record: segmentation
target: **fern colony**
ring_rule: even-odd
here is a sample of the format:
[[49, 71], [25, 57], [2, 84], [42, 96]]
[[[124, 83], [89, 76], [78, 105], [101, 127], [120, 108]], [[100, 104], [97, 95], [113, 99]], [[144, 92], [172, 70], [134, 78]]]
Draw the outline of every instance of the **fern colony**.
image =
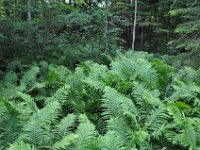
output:
[[7, 67], [7, 73], [0, 84], [0, 149], [17, 150], [45, 150], [49, 149], [56, 150], [159, 150], [164, 149], [175, 150], [179, 149], [184, 150], [200, 150], [200, 72], [189, 68], [184, 68], [179, 71], [157, 59], [153, 56], [146, 53], [138, 52], [139, 53], [128, 52], [123, 55], [120, 54], [107, 66], [91, 62], [87, 62], [83, 63], [72, 72], [63, 66], [49, 65], [45, 62], [43, 62], [30, 68], [22, 65], [18, 62], [10, 63]]

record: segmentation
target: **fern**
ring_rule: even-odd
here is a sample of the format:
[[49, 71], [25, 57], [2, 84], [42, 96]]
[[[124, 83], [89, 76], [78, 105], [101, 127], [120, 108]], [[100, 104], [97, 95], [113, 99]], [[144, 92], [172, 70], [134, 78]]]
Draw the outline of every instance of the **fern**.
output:
[[106, 130], [111, 131], [113, 131], [121, 138], [123, 143], [126, 143], [126, 147], [128, 148], [132, 148], [130, 147], [134, 146], [135, 142], [130, 141], [132, 140], [131, 133], [131, 125], [128, 125], [128, 121], [122, 118], [117, 118], [117, 117], [115, 118], [110, 118], [112, 119], [108, 120], [108, 124], [107, 128], [109, 128]]
[[34, 146], [32, 146], [23, 142], [22, 140], [21, 142], [17, 143], [11, 145], [8, 150], [36, 150], [38, 149], [34, 148]]
[[64, 86], [60, 88], [55, 92], [53, 96], [49, 97], [46, 101], [46, 103], [55, 102], [57, 101], [58, 102], [62, 104], [64, 104], [67, 99], [67, 97], [70, 86], [66, 85], [64, 85]]
[[58, 115], [58, 111], [60, 108], [60, 106], [58, 102], [52, 102], [42, 109], [35, 112], [25, 124], [22, 130], [23, 131], [20, 135], [18, 140], [21, 140], [33, 143], [38, 146], [45, 142], [50, 140], [50, 136], [49, 138], [50, 132], [50, 125], [56, 120]]
[[34, 113], [34, 112], [38, 111], [38, 107], [37, 107], [35, 102], [34, 101], [34, 100], [30, 95], [21, 93], [22, 92], [18, 92], [19, 96], [23, 98], [22, 99], [26, 102], [25, 103], [30, 110], [30, 111]]
[[146, 53], [130, 51], [124, 54], [118, 54], [112, 61], [109, 67], [91, 62], [84, 62], [73, 71], [69, 71], [65, 66], [46, 65], [46, 76], [43, 75], [42, 68], [37, 67], [36, 65], [28, 69], [21, 65], [19, 73], [14, 72], [19, 65], [10, 64], [9, 71], [0, 83], [0, 149], [36, 149], [41, 150], [45, 149], [60, 150], [64, 149], [71, 150], [143, 150], [163, 149], [166, 148], [174, 150], [177, 149], [199, 149], [200, 143], [200, 111], [199, 107], [200, 103], [200, 87], [199, 72], [190, 68], [184, 68], [179, 71], [161, 61]]
[[101, 114], [106, 118], [115, 117], [119, 117], [128, 113], [133, 114], [138, 114], [138, 113], [137, 109], [129, 98], [127, 98], [119, 93], [113, 89], [108, 87], [106, 87], [105, 90], [104, 98], [102, 100], [102, 107], [104, 108], [104, 112]]
[[101, 150], [125, 150], [125, 147], [123, 145], [125, 144], [121, 141], [124, 141], [117, 135], [118, 134], [112, 131], [108, 131], [102, 138], [101, 136], [99, 140], [100, 142], [101, 147], [100, 145]]
[[157, 138], [158, 140], [159, 136], [161, 136], [165, 131], [165, 129], [167, 125], [167, 121], [169, 117], [166, 111], [161, 108], [157, 108], [159, 109], [154, 109], [150, 111], [149, 115], [147, 115], [147, 118], [145, 122], [145, 125], [153, 137]]
[[53, 146], [52, 148], [53, 150], [57, 150], [66, 149], [66, 147], [67, 147], [75, 142], [75, 141], [78, 137], [79, 136], [75, 134], [71, 134], [61, 139], [61, 141], [57, 141]]
[[5, 120], [9, 118], [9, 115], [8, 115], [10, 112], [8, 107], [10, 106], [6, 106], [6, 102], [4, 98], [2, 97], [0, 97], [0, 123]]
[[188, 120], [184, 120], [186, 121], [185, 123], [182, 131], [180, 131], [181, 133], [180, 138], [181, 136], [180, 140], [181, 138], [180, 142], [185, 146], [189, 146], [190, 149], [196, 149], [197, 145], [196, 140], [196, 134], [194, 128], [192, 124], [193, 121], [189, 119]]
[[39, 72], [39, 67], [35, 66], [33, 67], [25, 73], [22, 79], [21, 78], [21, 83], [24, 84], [26, 84], [32, 81], [33, 80], [35, 80], [37, 75]]
[[91, 123], [85, 115], [80, 115], [79, 117], [79, 121], [80, 123], [78, 127], [77, 128], [76, 132], [75, 132], [77, 135], [78, 136], [76, 141], [75, 143], [75, 147], [73, 148], [80, 149], [87, 149], [87, 143], [94, 139], [95, 139], [95, 138], [97, 134], [96, 129], [95, 131], [95, 126]]
[[72, 128], [75, 123], [76, 116], [72, 114], [69, 114], [69, 115], [61, 120], [56, 126], [53, 132], [53, 134], [56, 134], [54, 135], [57, 139], [60, 138], [61, 138], [68, 135], [70, 132], [70, 128]]

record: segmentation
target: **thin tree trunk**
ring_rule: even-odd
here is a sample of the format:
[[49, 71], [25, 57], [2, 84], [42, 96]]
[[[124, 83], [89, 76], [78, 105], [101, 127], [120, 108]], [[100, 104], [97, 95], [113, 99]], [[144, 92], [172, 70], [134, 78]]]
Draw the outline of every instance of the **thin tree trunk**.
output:
[[9, 0], [4, 0], [3, 3], [4, 10], [5, 16], [9, 17], [10, 15], [9, 6], [10, 8]]
[[108, 3], [110, 2], [106, 1], [106, 13], [107, 13], [105, 27], [105, 49], [107, 52], [108, 48], [108, 18], [109, 8]]
[[31, 21], [32, 17], [31, 10], [31, 0], [28, 0], [27, 5], [28, 5], [27, 18], [28, 21]]
[[133, 32], [132, 45], [132, 50], [136, 49], [135, 48], [135, 43], [136, 29], [136, 25], [137, 21], [136, 23], [137, 17], [137, 0], [135, 0], [135, 5], [134, 18]]
[[177, 1], [178, 0], [174, 0], [173, 4], [170, 6], [170, 11], [172, 11]]

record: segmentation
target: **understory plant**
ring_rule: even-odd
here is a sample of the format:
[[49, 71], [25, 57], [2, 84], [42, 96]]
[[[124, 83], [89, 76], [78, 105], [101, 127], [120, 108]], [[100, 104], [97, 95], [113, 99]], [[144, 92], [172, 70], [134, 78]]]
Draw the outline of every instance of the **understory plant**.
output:
[[52, 65], [44, 62], [28, 67], [16, 62], [10, 63], [7, 67], [7, 73], [0, 83], [0, 149], [5, 150], [74, 150], [155, 150], [166, 149], [175, 150], [179, 149], [184, 150], [200, 150], [200, 71], [188, 67], [178, 70], [153, 56], [153, 55], [142, 52], [134, 52], [130, 51], [123, 54], [119, 53], [116, 57], [112, 59], [109, 66], [103, 65], [89, 61], [81, 63], [73, 72], [63, 66]]

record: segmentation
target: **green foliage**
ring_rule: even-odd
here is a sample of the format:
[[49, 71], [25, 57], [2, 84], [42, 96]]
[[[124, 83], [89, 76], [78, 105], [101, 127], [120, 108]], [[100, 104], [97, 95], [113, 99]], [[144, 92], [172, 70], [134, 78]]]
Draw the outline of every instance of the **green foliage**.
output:
[[[200, 143], [200, 70], [195, 70], [189, 67], [184, 67], [179, 70], [169, 65], [152, 55], [144, 52], [137, 52], [129, 51], [122, 53], [116, 51], [122, 47], [130, 47], [132, 39], [131, 35], [134, 9], [134, 2], [121, 0], [95, 1], [77, 0], [68, 2], [56, 0], [52, 1], [36, 0], [27, 1], [9, 0], [2, 0], [0, 4], [0, 124], [0, 149], [5, 150], [92, 150], [141, 150], [168, 149], [175, 150], [180, 149], [199, 150]], [[200, 22], [199, 15], [200, 3], [196, 0], [187, 0], [187, 2], [170, 0], [151, 0], [138, 2], [138, 10], [136, 36], [136, 48], [151, 51], [167, 52], [164, 47], [168, 41], [170, 46], [184, 52], [186, 50], [199, 51], [199, 38]], [[102, 65], [96, 62], [103, 62]]]
[[[0, 63], [3, 68], [12, 60], [19, 60], [24, 63], [29, 64], [33, 62], [38, 62], [42, 60], [48, 61], [52, 64], [61, 64], [73, 68], [82, 61], [91, 59], [98, 62], [105, 61], [105, 55], [115, 55], [117, 49], [126, 48], [130, 48], [132, 44], [132, 30], [134, 9], [134, 5], [133, 1], [123, 0], [88, 0], [71, 0], [68, 2], [64, 0], [30, 0], [30, 5], [27, 0], [18, 1], [14, 0], [2, 0], [0, 4]], [[138, 2], [136, 37], [135, 45], [137, 50], [141, 50], [153, 52], [166, 53], [173, 53], [177, 54], [188, 51], [198, 51], [200, 47], [199, 40], [200, 21], [199, 16], [200, 2], [192, 0], [187, 0], [187, 2], [170, 0], [144, 0]], [[32, 15], [28, 20], [28, 13]]]
[[35, 148], [30, 146], [30, 145], [25, 143], [22, 141], [23, 142], [16, 143], [9, 147], [9, 150], [26, 150], [24, 149], [29, 150], [37, 150]]
[[[102, 54], [113, 53], [118, 47], [120, 40], [120, 29], [116, 26], [110, 25], [106, 27], [108, 23], [108, 17], [112, 16], [111, 12], [95, 5], [91, 9], [85, 1], [76, 0], [76, 6], [65, 2], [57, 1], [41, 1], [43, 0], [32, 1], [31, 6], [31, 11], [32, 17], [30, 21], [27, 21], [27, 3], [24, 1], [16, 1], [12, 0], [7, 2], [9, 6], [5, 7], [5, 12], [7, 7], [9, 8], [9, 15], [4, 14], [0, 15], [0, 42], [1, 48], [0, 53], [1, 63], [5, 64], [14, 59], [27, 63], [37, 62], [41, 60], [45, 60], [57, 64], [66, 64], [71, 67], [72, 67], [81, 61], [92, 58], [98, 61], [102, 59]], [[107, 41], [105, 41], [105, 36], [107, 36]], [[109, 44], [105, 47], [106, 42]]]
[[186, 67], [178, 71], [174, 68], [146, 53], [138, 52], [128, 52], [124, 54], [118, 53], [117, 57], [107, 66], [91, 62], [84, 62], [73, 71], [69, 70], [63, 66], [49, 65], [43, 61], [39, 65], [28, 68], [19, 64], [17, 65], [22, 71], [17, 71], [10, 63], [8, 71], [1, 82], [0, 113], [0, 141], [1, 149], [47, 149], [58, 150], [67, 149], [71, 150], [75, 149], [86, 150], [128, 150], [162, 149], [165, 147], [173, 150], [178, 149], [188, 149], [195, 150], [199, 148], [200, 144], [200, 112], [199, 108], [200, 104], [200, 75], [198, 71]]
[[169, 42], [169, 44], [173, 45], [177, 45], [175, 47], [180, 50], [182, 49], [190, 51], [198, 51], [200, 50], [199, 41], [200, 20], [199, 15], [200, 3], [197, 1], [188, 0], [187, 5], [180, 5], [169, 13], [173, 16], [173, 17], [178, 19], [179, 21], [176, 27], [175, 32], [180, 37], [177, 39], [175, 39]]

